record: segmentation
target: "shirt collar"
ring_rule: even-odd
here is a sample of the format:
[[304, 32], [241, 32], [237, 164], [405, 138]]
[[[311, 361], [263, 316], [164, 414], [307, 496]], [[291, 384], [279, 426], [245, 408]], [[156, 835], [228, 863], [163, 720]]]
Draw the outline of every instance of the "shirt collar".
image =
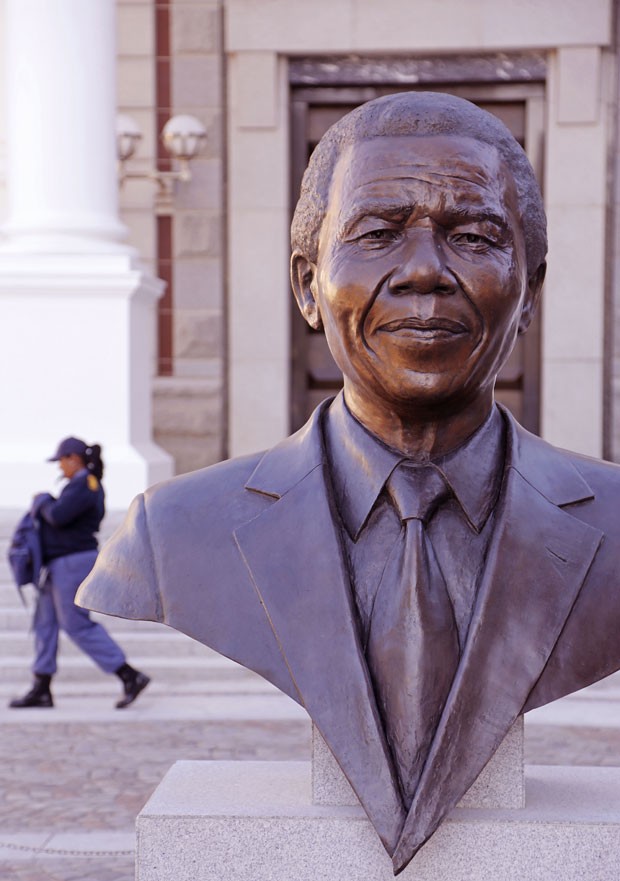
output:
[[[337, 506], [349, 534], [356, 540], [388, 478], [397, 464], [407, 459], [387, 446], [352, 416], [345, 403], [342, 391], [328, 409], [324, 425], [325, 436]], [[476, 532], [480, 532], [494, 507], [500, 487], [504, 461], [504, 425], [499, 410], [494, 405], [489, 416], [478, 430], [456, 449], [432, 461], [445, 477], [471, 526]]]

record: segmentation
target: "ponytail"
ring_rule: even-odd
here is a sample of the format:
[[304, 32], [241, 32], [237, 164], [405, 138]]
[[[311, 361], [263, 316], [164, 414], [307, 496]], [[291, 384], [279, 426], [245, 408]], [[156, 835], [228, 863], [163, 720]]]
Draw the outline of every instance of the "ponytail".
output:
[[104, 465], [101, 455], [101, 446], [98, 444], [94, 444], [86, 447], [84, 454], [85, 463], [87, 470], [95, 476], [99, 480], [103, 479]]

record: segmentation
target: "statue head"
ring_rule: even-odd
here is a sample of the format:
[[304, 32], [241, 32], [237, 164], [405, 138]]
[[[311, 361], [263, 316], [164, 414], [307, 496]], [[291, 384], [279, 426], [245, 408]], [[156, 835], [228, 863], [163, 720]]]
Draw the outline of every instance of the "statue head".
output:
[[375, 99], [358, 107], [331, 126], [321, 139], [313, 152], [303, 178], [300, 192], [291, 227], [291, 243], [293, 251], [299, 250], [311, 260], [316, 260], [320, 230], [327, 210], [330, 185], [335, 167], [344, 149], [353, 143], [379, 137], [395, 137], [407, 135], [454, 135], [472, 138], [495, 147], [511, 171], [515, 181], [527, 252], [528, 270], [532, 275], [545, 260], [547, 250], [546, 219], [540, 188], [531, 165], [524, 151], [507, 127], [496, 117], [468, 101], [446, 93], [426, 92], [403, 92]]
[[378, 99], [358, 108], [331, 127], [314, 151], [304, 178], [292, 228], [292, 284], [302, 313], [313, 328], [323, 328], [333, 357], [344, 374], [345, 396], [353, 411], [367, 426], [400, 413], [401, 421], [414, 411], [448, 416], [466, 408], [488, 413], [496, 377], [511, 351], [518, 333], [525, 332], [535, 311], [545, 271], [546, 237], [542, 199], [531, 165], [516, 140], [499, 120], [467, 101], [446, 94], [406, 92]]

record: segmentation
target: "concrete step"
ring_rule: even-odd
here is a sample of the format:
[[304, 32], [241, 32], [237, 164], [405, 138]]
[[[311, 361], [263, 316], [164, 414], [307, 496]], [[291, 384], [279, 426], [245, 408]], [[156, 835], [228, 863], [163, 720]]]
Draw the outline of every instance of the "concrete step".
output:
[[[24, 512], [18, 511], [9, 511], [0, 508], [0, 581], [11, 581], [11, 572], [7, 560], [7, 555], [13, 533], [18, 522]], [[100, 547], [104, 544], [111, 536], [124, 519], [126, 513], [115, 511], [108, 514], [104, 520], [98, 536]]]
[[[112, 628], [107, 628], [111, 635], [116, 636], [127, 654], [133, 656], [138, 654], [165, 657], [182, 657], [187, 659], [194, 658], [215, 657], [214, 653], [202, 644], [186, 636], [159, 624], [159, 632], [152, 631], [142, 632], [133, 629], [115, 633]], [[32, 635], [25, 629], [20, 632], [12, 630], [0, 631], [0, 656], [7, 655], [23, 656], [30, 654], [32, 647]], [[66, 635], [61, 633], [61, 651], [66, 657], [83, 654]]]
[[[0, 602], [0, 631], [7, 631], [28, 632], [30, 625], [34, 606], [28, 597], [29, 606], [25, 608], [21, 604], [16, 594], [14, 603], [4, 604]], [[92, 619], [100, 622], [112, 635], [129, 631], [157, 633], [164, 633], [173, 632], [165, 625], [155, 622], [129, 620], [97, 613], [91, 613]]]
[[[190, 699], [197, 696], [222, 695], [235, 695], [241, 698], [248, 695], [265, 694], [280, 694], [277, 688], [256, 674], [248, 676], [216, 679], [201, 677], [172, 681], [166, 678], [151, 677], [153, 682], [149, 687], [149, 694], [153, 688], [158, 693]], [[71, 680], [66, 678], [62, 672], [55, 676], [52, 683], [54, 695], [70, 698], [116, 695], [119, 689], [119, 682], [116, 677], [103, 675], [95, 669], [92, 679], [88, 681]], [[0, 681], [0, 706], [9, 698], [30, 688], [31, 678], [27, 671], [22, 671], [14, 681]]]
[[[243, 680], [258, 675], [225, 658], [215, 655], [202, 657], [165, 657], [144, 653], [135, 653], [128, 656], [129, 662], [134, 666], [145, 671], [150, 677], [174, 682], [210, 679], [229, 680]], [[71, 655], [63, 651], [59, 654], [57, 680], [69, 682], [85, 682], [92, 681], [104, 675], [88, 657], [82, 654]], [[31, 651], [22, 655], [0, 655], [0, 682], [29, 682], [31, 658]]]
[[6, 561], [6, 555], [2, 554], [0, 557], [0, 592], [10, 588], [15, 590], [15, 585], [13, 579], [12, 572], [9, 565]]
[[[28, 500], [25, 500], [24, 509], [14, 509], [0, 508], [0, 547], [3, 542], [8, 544], [16, 526], [28, 507]], [[114, 530], [123, 522], [126, 512], [121, 510], [108, 510], [102, 522], [99, 534], [100, 540], [104, 540], [111, 535]]]
[[48, 726], [71, 722], [75, 737], [79, 737], [80, 724], [89, 729], [95, 723], [105, 722], [130, 726], [127, 736], [131, 736], [131, 725], [152, 721], [251, 722], [279, 721], [298, 722], [309, 727], [309, 720], [303, 708], [281, 693], [238, 695], [231, 694], [195, 695], [170, 695], [162, 691], [156, 679], [131, 707], [120, 712], [113, 707], [121, 694], [118, 685], [105, 694], [92, 696], [66, 695], [54, 687], [54, 709], [11, 709], [7, 707], [8, 700], [0, 705], [0, 728], [10, 725], [28, 726], [28, 736], [33, 736], [31, 726], [44, 725], [48, 733], [40, 732], [44, 742], [45, 736], [53, 736]]
[[[17, 588], [13, 585], [4, 587], [0, 587], [0, 609], [25, 610]], [[34, 596], [33, 589], [29, 587], [22, 593], [28, 608], [34, 607]]]
[[533, 727], [541, 726], [579, 728], [620, 729], [620, 671], [593, 685], [529, 712], [526, 717], [526, 724]]
[[[3, 589], [0, 585], [0, 631], [14, 631], [21, 632], [29, 628], [36, 602], [36, 590], [30, 586], [26, 586], [22, 593], [25, 605], [16, 586], [10, 585]], [[98, 621], [112, 633], [117, 631], [122, 632], [129, 630], [167, 634], [176, 632], [162, 623], [121, 618], [116, 616], [92, 612], [92, 619]], [[2, 647], [0, 643], [0, 652]]]
[[0, 592], [11, 589], [15, 590], [15, 584], [13, 580], [12, 570], [6, 558], [6, 554], [0, 553]]

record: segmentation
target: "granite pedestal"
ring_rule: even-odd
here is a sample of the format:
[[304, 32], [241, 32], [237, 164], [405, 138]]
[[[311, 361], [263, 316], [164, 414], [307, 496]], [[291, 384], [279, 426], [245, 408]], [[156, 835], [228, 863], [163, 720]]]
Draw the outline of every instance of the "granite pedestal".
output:
[[[380, 881], [394, 878], [390, 861], [358, 801], [319, 736], [314, 733], [313, 770], [310, 762], [176, 762], [137, 819], [137, 881]], [[620, 769], [531, 766], [523, 775], [521, 719], [469, 792], [401, 875], [402, 881], [617, 881], [620, 876]]]

